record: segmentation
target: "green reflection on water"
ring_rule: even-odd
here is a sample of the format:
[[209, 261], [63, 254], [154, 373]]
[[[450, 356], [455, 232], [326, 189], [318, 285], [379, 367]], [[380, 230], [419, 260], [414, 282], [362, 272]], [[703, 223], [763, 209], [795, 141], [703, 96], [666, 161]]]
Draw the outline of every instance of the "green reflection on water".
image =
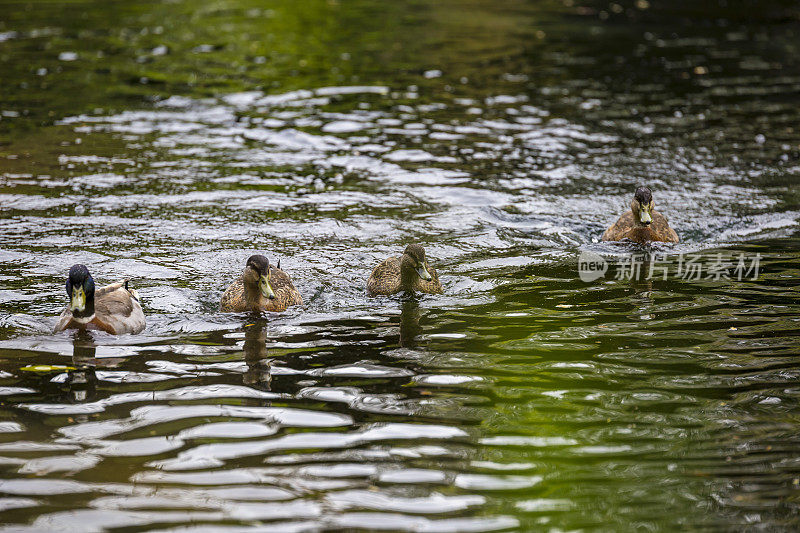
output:
[[[1, 43], [3, 102], [36, 124], [45, 124], [66, 115], [118, 110], [178, 94], [200, 97], [256, 89], [277, 93], [313, 87], [368, 84], [404, 88], [407, 83], [418, 82], [422, 70], [445, 68], [451, 83], [467, 75], [482, 89], [500, 68], [496, 63], [519, 53], [517, 39], [527, 39], [535, 30], [530, 23], [546, 18], [551, 1], [532, 9], [520, 3], [483, 11], [483, 17], [476, 19], [470, 9], [485, 9], [480, 1], [469, 7], [420, 1], [382, 4], [369, 1], [333, 2], [316, 0], [304, 2], [279, 1], [267, 3], [255, 1], [207, 2], [83, 2], [48, 3], [46, 9], [34, 3], [3, 2], [6, 16], [0, 29], [16, 35]], [[12, 139], [7, 130], [27, 120], [3, 121], [0, 125], [6, 143]], [[508, 17], [518, 11], [520, 18]]]

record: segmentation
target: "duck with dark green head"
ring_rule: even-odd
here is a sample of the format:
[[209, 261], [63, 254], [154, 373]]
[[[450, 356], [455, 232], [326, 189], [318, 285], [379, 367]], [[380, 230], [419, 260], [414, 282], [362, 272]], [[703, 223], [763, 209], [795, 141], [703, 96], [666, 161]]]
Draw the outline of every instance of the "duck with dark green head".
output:
[[435, 270], [428, 265], [424, 248], [417, 244], [408, 244], [401, 257], [390, 257], [375, 267], [367, 283], [367, 291], [370, 296], [379, 295], [389, 295], [401, 292], [420, 292], [434, 294], [442, 294], [442, 287]]
[[631, 209], [622, 215], [617, 222], [606, 230], [602, 237], [602, 241], [619, 241], [625, 239], [642, 244], [654, 241], [676, 243], [680, 241], [676, 232], [670, 227], [666, 218], [654, 209], [654, 203], [651, 190], [647, 187], [642, 186], [637, 188], [633, 199], [630, 205]]
[[301, 305], [303, 301], [301, 296], [286, 273], [280, 269], [280, 261], [277, 267], [270, 265], [269, 261], [264, 255], [252, 255], [247, 261], [243, 274], [225, 290], [221, 300], [221, 312], [261, 312], [265, 311], [280, 312], [293, 305]]
[[145, 317], [136, 291], [128, 287], [128, 281], [124, 280], [95, 290], [94, 280], [85, 265], [77, 264], [70, 269], [65, 289], [71, 301], [59, 318], [54, 332], [59, 332], [66, 329], [93, 330], [101, 330], [112, 334], [139, 333], [145, 328]]

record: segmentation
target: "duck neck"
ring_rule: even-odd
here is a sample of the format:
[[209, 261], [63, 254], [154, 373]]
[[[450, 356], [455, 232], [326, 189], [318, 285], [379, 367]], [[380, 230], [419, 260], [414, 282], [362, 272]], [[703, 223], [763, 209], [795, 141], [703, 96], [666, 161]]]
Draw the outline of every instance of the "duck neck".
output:
[[249, 283], [246, 281], [244, 281], [244, 295], [246, 302], [250, 305], [262, 305], [262, 295], [258, 285], [258, 283]]
[[414, 290], [416, 286], [419, 276], [414, 266], [413, 260], [406, 255], [403, 255], [401, 259], [401, 288], [406, 291]]

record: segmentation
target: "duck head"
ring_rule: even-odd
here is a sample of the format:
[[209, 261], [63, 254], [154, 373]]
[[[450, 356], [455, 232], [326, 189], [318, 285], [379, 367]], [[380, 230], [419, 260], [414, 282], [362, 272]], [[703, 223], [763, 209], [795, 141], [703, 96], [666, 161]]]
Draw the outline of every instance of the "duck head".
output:
[[405, 249], [401, 261], [401, 269], [404, 274], [412, 273], [425, 281], [431, 281], [432, 277], [429, 272], [424, 248], [417, 244], [409, 244]]
[[94, 314], [94, 303], [95, 285], [93, 279], [86, 266], [82, 264], [76, 264], [71, 267], [66, 284], [66, 291], [70, 300], [69, 308], [74, 317], [87, 317]]
[[637, 188], [633, 199], [631, 203], [631, 209], [637, 226], [649, 226], [652, 221], [652, 213], [654, 209], [654, 204], [651, 191], [648, 187], [642, 186]]
[[258, 290], [263, 297], [270, 300], [275, 298], [275, 294], [270, 283], [270, 266], [269, 261], [264, 255], [252, 255], [247, 261], [243, 276], [243, 281], [245, 285], [253, 288], [257, 287]]

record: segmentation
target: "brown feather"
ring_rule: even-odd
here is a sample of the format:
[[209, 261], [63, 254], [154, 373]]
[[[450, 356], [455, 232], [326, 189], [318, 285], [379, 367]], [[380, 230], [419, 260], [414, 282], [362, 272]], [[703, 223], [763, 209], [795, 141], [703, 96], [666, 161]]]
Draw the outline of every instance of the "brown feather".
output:
[[294, 305], [302, 305], [303, 301], [302, 297], [295, 287], [287, 274], [280, 269], [271, 266], [269, 283], [275, 295], [274, 299], [264, 298], [257, 286], [247, 286], [241, 276], [227, 288], [222, 297], [220, 307], [222, 312], [259, 312], [263, 311], [280, 312], [285, 311], [287, 307]]
[[410, 282], [403, 280], [401, 261], [402, 257], [391, 257], [376, 266], [370, 276], [367, 283], [367, 291], [369, 295], [391, 295], [400, 292], [413, 291], [432, 294], [441, 294], [443, 290], [435, 269], [431, 267], [426, 268], [433, 279], [426, 281], [416, 275], [412, 276]]
[[618, 241], [624, 239], [628, 239], [641, 244], [653, 241], [679, 243], [679, 238], [677, 234], [669, 225], [665, 217], [656, 211], [651, 212], [652, 223], [648, 226], [636, 225], [633, 212], [629, 210], [620, 217], [618, 221], [606, 230], [602, 237], [602, 241]]

